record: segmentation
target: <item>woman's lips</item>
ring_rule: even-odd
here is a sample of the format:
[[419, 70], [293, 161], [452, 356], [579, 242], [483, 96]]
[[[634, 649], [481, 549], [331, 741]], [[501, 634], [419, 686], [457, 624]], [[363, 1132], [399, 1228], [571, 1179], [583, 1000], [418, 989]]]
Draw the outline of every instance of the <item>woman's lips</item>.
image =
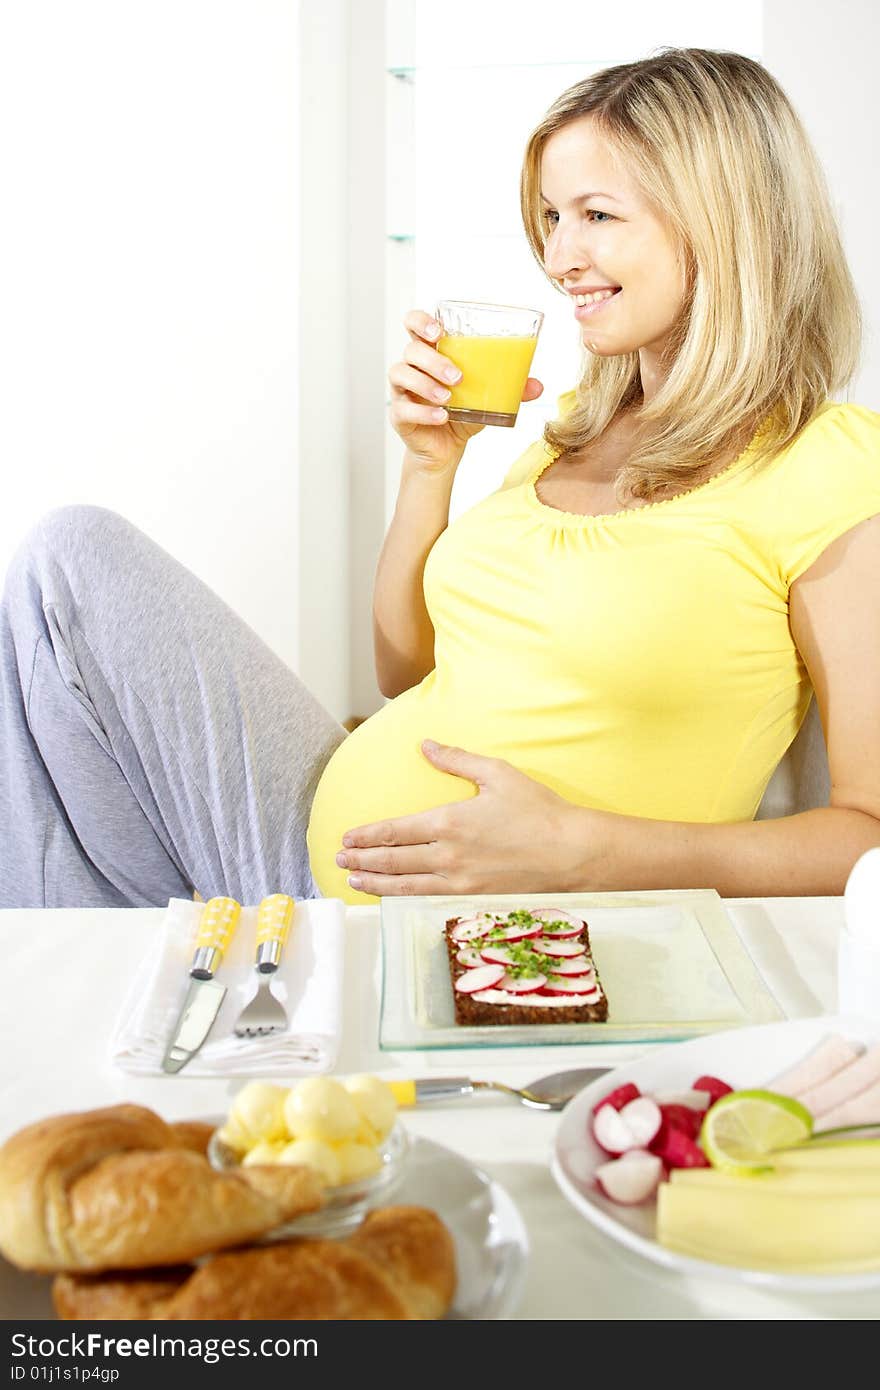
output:
[[575, 306], [575, 317], [578, 319], [585, 319], [593, 316], [603, 310], [618, 297], [622, 290], [618, 289], [611, 295], [601, 300], [582, 306]]

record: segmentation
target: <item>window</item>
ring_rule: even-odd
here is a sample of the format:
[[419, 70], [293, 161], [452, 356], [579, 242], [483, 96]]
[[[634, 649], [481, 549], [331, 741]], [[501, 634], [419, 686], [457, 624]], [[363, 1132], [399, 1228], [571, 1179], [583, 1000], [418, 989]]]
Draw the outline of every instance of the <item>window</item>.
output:
[[[761, 60], [763, 43], [761, 0], [712, 6], [671, 0], [661, 7], [646, 0], [626, 0], [604, 12], [579, 0], [493, 0], [446, 0], [441, 7], [424, 0], [386, 0], [388, 155], [386, 361], [398, 358], [404, 338], [400, 320], [409, 307], [432, 309], [440, 297], [520, 303], [544, 310], [545, 320], [531, 372], [545, 383], [544, 397], [522, 408], [514, 430], [487, 428], [471, 442], [454, 487], [453, 516], [498, 486], [509, 466], [554, 416], [557, 396], [575, 384], [579, 359], [579, 334], [570, 313], [533, 259], [522, 230], [518, 196], [521, 156], [531, 130], [560, 92], [598, 69], [644, 57], [664, 45], [731, 49]], [[400, 467], [401, 443], [389, 426], [386, 462], [386, 509], [393, 507]]]

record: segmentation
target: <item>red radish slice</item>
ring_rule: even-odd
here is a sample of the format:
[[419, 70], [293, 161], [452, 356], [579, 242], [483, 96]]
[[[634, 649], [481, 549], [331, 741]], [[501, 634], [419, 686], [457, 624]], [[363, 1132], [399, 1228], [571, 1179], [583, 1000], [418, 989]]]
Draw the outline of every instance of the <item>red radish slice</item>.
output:
[[485, 936], [494, 924], [494, 918], [488, 914], [478, 914], [480, 915], [460, 919], [453, 928], [451, 934], [453, 940], [457, 942], [464, 942], [480, 936]]
[[528, 977], [520, 977], [505, 975], [499, 983], [499, 988], [512, 993], [527, 994], [541, 989], [546, 984], [546, 976], [539, 974]]
[[618, 1155], [631, 1149], [647, 1147], [656, 1136], [662, 1125], [662, 1115], [656, 1103], [648, 1097], [641, 1096], [628, 1102], [619, 1111], [610, 1105], [603, 1106], [593, 1115], [593, 1135], [600, 1147], [609, 1154]]
[[460, 992], [470, 994], [479, 991], [493, 988], [501, 981], [505, 974], [504, 965], [486, 964], [467, 971], [455, 981], [455, 989]]
[[551, 931], [550, 935], [553, 940], [562, 939], [579, 935], [583, 930], [586, 924], [583, 920], [577, 918], [567, 911], [549, 908], [545, 909], [537, 909], [531, 913], [532, 917], [545, 924], [552, 923], [563, 923], [566, 924]]
[[500, 924], [495, 939], [511, 942], [540, 937], [542, 930], [541, 924], [536, 923], [531, 925], [504, 925]]
[[596, 1142], [605, 1153], [616, 1156], [637, 1145], [628, 1126], [620, 1117], [619, 1111], [610, 1106], [603, 1106], [593, 1117], [592, 1126], [593, 1136]]
[[456, 954], [456, 959], [459, 963], [469, 967], [474, 968], [486, 963], [484, 958], [478, 949], [471, 947], [462, 947]]
[[704, 1090], [688, 1090], [679, 1092], [652, 1092], [653, 1098], [661, 1107], [665, 1105], [685, 1106], [701, 1115], [709, 1106], [712, 1102], [710, 1094]]
[[562, 958], [569, 958], [584, 954], [583, 943], [571, 940], [554, 941], [543, 938], [533, 940], [532, 949], [541, 954]]
[[569, 1008], [585, 1006], [597, 1000], [582, 994], [571, 996], [549, 996], [540, 991], [531, 992], [525, 995], [494, 988], [480, 991], [470, 996], [477, 1002], [495, 1005], [507, 1004], [528, 1008], [543, 1008], [551, 1012], [555, 1008]]
[[596, 1115], [603, 1106], [610, 1106], [619, 1111], [624, 1105], [640, 1096], [639, 1088], [633, 1083], [625, 1083], [609, 1093], [593, 1107], [592, 1114]]
[[654, 1195], [663, 1176], [663, 1163], [655, 1154], [634, 1148], [613, 1161], [600, 1165], [595, 1171], [595, 1179], [600, 1191], [611, 1200], [621, 1205], [636, 1205], [645, 1202]]
[[660, 1140], [664, 1126], [677, 1130], [686, 1135], [692, 1140], [696, 1140], [702, 1124], [702, 1114], [690, 1107], [677, 1104], [660, 1104], [660, 1109], [663, 1120], [660, 1133], [656, 1139]]
[[704, 1153], [695, 1140], [682, 1130], [668, 1125], [662, 1127], [660, 1132], [650, 1146], [652, 1151], [670, 1168], [706, 1167], [710, 1166]]
[[584, 954], [573, 958], [557, 958], [553, 960], [552, 971], [553, 975], [578, 976], [582, 978], [594, 976], [594, 970], [591, 959]]
[[659, 1107], [650, 1097], [642, 1096], [627, 1103], [618, 1113], [621, 1119], [629, 1128], [636, 1142], [626, 1147], [647, 1148], [660, 1130], [663, 1118]]
[[699, 1077], [694, 1081], [692, 1089], [708, 1092], [713, 1103], [724, 1095], [730, 1093], [733, 1088], [725, 1082], [716, 1077], [709, 1075], [704, 1075]]
[[549, 994], [590, 993], [600, 993], [595, 985], [587, 985], [583, 976], [568, 977], [556, 974], [546, 977], [545, 992]]
[[566, 923], [576, 927], [581, 931], [586, 924], [584, 920], [565, 910], [552, 907], [545, 907], [530, 911], [530, 915], [536, 920], [553, 922], [557, 921]]
[[513, 955], [509, 950], [503, 947], [487, 946], [483, 945], [480, 950], [479, 955], [482, 961], [488, 963], [508, 965], [513, 962]]

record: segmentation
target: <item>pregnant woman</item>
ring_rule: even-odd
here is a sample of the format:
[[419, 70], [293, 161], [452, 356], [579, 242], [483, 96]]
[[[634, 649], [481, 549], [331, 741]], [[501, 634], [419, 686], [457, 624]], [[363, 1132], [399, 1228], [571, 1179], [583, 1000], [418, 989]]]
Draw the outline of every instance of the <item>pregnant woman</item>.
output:
[[[540, 440], [514, 464], [501, 489], [449, 525], [450, 488], [473, 428], [448, 420], [449, 361], [434, 349], [440, 327], [421, 311], [408, 314], [405, 359], [391, 367], [391, 421], [406, 447], [397, 506], [378, 566], [374, 603], [377, 674], [389, 704], [348, 737], [258, 639], [196, 579], [118, 516], [90, 507], [52, 512], [28, 538], [11, 566], [0, 621], [0, 906], [149, 905], [195, 890], [253, 902], [269, 891], [334, 894], [362, 903], [372, 895], [712, 886], [725, 895], [840, 894], [854, 860], [880, 837], [880, 415], [833, 399], [856, 371], [860, 314], [821, 172], [797, 116], [769, 72], [741, 55], [681, 49], [596, 74], [562, 94], [529, 140], [523, 163], [522, 210], [529, 246], [579, 324], [584, 352], [579, 381]], [[832, 772], [829, 804], [778, 819], [753, 820], [770, 776], [801, 725], [815, 691]]]

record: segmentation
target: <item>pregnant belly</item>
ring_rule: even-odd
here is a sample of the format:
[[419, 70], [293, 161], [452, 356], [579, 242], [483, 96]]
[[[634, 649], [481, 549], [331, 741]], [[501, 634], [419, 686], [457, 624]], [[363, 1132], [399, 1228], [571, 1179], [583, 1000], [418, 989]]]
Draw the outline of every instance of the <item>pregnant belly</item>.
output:
[[376, 902], [375, 897], [354, 891], [347, 883], [349, 871], [340, 869], [335, 862], [345, 831], [362, 825], [419, 812], [475, 795], [473, 783], [436, 770], [421, 753], [421, 740], [431, 738], [442, 743], [455, 743], [478, 751], [486, 746], [470, 720], [450, 719], [448, 712], [438, 711], [431, 697], [431, 677], [426, 682], [398, 697], [350, 734], [335, 752], [321, 777], [312, 806], [308, 835], [308, 843], [312, 873], [322, 894], [361, 904]]

